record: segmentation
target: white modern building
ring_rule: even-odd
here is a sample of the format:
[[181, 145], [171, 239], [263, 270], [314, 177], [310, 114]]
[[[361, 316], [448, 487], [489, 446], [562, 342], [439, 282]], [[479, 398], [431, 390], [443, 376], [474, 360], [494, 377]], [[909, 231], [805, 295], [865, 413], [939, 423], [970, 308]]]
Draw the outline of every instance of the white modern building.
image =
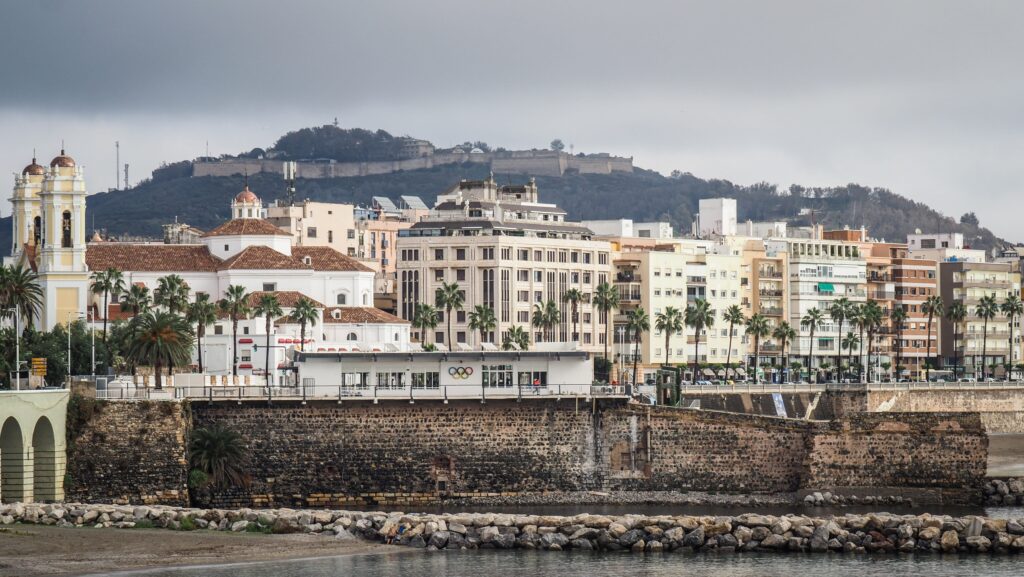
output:
[[704, 239], [710, 236], [729, 236], [737, 234], [737, 200], [729, 198], [699, 199], [699, 211], [696, 224], [696, 235]]

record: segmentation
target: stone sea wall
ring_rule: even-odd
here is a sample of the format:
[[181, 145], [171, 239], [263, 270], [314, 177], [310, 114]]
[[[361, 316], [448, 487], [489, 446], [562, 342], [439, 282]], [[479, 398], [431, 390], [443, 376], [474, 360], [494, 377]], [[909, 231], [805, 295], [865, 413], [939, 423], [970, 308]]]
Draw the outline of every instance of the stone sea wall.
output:
[[77, 442], [69, 467], [74, 480], [70, 498], [89, 502], [184, 503], [187, 474], [186, 440], [191, 427], [224, 426], [240, 433], [249, 450], [248, 488], [195, 493], [193, 502], [218, 507], [366, 507], [496, 499], [511, 500], [589, 492], [775, 494], [802, 495], [822, 490], [845, 496], [894, 495], [920, 503], [972, 502], [980, 499], [987, 461], [987, 437], [977, 414], [905, 414], [851, 415], [836, 421], [818, 422], [602, 401], [525, 399], [516, 401], [387, 402], [293, 402], [205, 403], [106, 403], [95, 417], [76, 428]]
[[42, 505], [0, 504], [0, 524], [29, 523], [71, 527], [162, 528], [181, 530], [317, 534], [325, 538], [359, 538], [429, 550], [481, 549], [596, 550], [647, 553], [711, 551], [736, 552], [886, 553], [890, 552], [939, 553], [1016, 553], [1024, 551], [1024, 520], [922, 515], [894, 515], [886, 513], [821, 517], [745, 514], [734, 516], [608, 516], [584, 514], [572, 516], [481, 514], [412, 514], [332, 510], [250, 509], [193, 509], [166, 507], [67, 504]]

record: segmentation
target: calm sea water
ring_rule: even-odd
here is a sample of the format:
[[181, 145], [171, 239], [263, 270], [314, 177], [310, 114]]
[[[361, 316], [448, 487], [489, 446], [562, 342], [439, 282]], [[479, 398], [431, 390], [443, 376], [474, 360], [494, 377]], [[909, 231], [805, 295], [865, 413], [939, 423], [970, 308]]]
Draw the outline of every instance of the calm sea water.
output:
[[795, 575], [813, 575], [817, 577], [889, 577], [896, 574], [902, 577], [1017, 577], [1024, 574], [1024, 558], [1017, 556], [948, 556], [801, 554], [652, 554], [515, 551], [461, 551], [428, 553], [418, 552], [326, 558], [322, 559], [154, 570], [109, 575], [149, 577], [339, 577], [389, 577], [400, 575], [466, 577], [580, 577], [628, 575], [642, 577], [678, 577], [684, 575], [712, 575], [718, 577], [791, 577]]

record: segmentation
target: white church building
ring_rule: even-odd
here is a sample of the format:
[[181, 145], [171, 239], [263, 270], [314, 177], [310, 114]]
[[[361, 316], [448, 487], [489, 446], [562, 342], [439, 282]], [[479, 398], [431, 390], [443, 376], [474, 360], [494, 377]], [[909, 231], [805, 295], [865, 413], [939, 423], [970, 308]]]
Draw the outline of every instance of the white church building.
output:
[[[11, 261], [28, 266], [38, 273], [45, 299], [35, 326], [44, 330], [86, 316], [96, 324], [125, 317], [116, 301], [102, 311], [102, 296], [90, 292], [90, 272], [115, 268], [123, 273], [126, 286], [146, 286], [152, 293], [161, 277], [178, 274], [189, 287], [191, 301], [197, 293], [207, 293], [214, 302], [223, 297], [229, 285], [242, 285], [250, 295], [250, 305], [254, 305], [263, 293], [275, 293], [285, 314], [272, 323], [270, 368], [283, 367], [287, 349], [299, 346], [299, 326], [287, 317], [302, 296], [313, 301], [321, 312], [321, 321], [306, 329], [306, 349], [352, 348], [368, 351], [401, 351], [409, 348], [409, 323], [373, 307], [374, 270], [330, 247], [295, 246], [291, 235], [263, 219], [263, 204], [248, 186], [231, 201], [231, 220], [204, 234], [198, 244], [177, 245], [149, 243], [85, 242], [86, 190], [81, 167], [62, 151], [45, 169], [34, 161], [17, 176], [12, 199], [14, 238]], [[221, 318], [207, 329], [202, 343], [205, 373], [231, 374], [234, 354], [230, 318]], [[265, 318], [240, 321], [238, 340], [239, 374], [264, 374]]]

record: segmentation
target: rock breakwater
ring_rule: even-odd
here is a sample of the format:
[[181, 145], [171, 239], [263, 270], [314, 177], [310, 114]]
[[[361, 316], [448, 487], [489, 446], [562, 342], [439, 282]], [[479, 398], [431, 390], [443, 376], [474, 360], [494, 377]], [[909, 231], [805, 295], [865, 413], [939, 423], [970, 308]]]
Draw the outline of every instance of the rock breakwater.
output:
[[510, 549], [630, 551], [639, 552], [700, 551], [741, 552], [755, 551], [798, 552], [1016, 553], [1024, 551], [1024, 519], [995, 519], [976, 516], [896, 515], [886, 513], [816, 517], [797, 515], [678, 516], [602, 515], [549, 516], [494, 514], [426, 514], [387, 512], [357, 512], [334, 510], [249, 509], [226, 510], [155, 506], [14, 503], [0, 506], [0, 524], [24, 523], [76, 527], [108, 527], [119, 528], [158, 527], [167, 529], [275, 533], [310, 533], [339, 538], [359, 538], [430, 550], [457, 549]]

